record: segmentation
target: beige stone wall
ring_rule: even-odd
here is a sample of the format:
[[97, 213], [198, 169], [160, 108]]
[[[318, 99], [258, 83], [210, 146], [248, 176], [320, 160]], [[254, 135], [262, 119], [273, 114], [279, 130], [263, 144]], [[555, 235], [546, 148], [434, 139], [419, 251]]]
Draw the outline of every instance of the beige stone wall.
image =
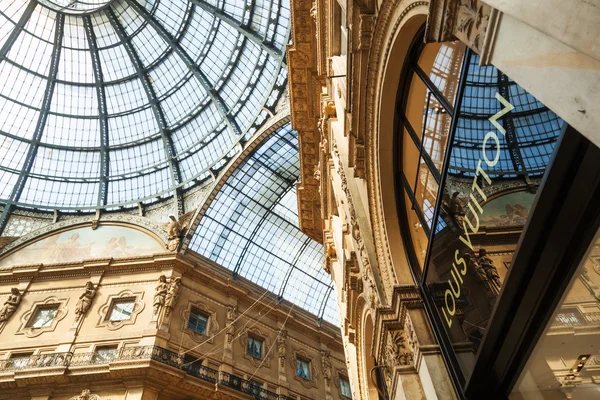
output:
[[[6, 323], [0, 323], [0, 399], [70, 399], [87, 389], [102, 399], [195, 399], [220, 398], [245, 399], [249, 396], [220, 383], [216, 384], [186, 374], [181, 363], [189, 363], [191, 359], [199, 359], [216, 374], [225, 373], [258, 383], [266, 390], [288, 396], [292, 399], [340, 399], [339, 379], [347, 375], [339, 329], [327, 323], [319, 326], [314, 316], [286, 302], [280, 303], [276, 296], [241, 278], [231, 280], [231, 272], [199, 256], [166, 254], [128, 259], [92, 261], [56, 265], [16, 266], [0, 271], [0, 303], [7, 301], [11, 288], [19, 288], [21, 301]], [[181, 276], [178, 296], [172, 310], [164, 304], [155, 315], [153, 307], [155, 292], [161, 275], [165, 275], [167, 286]], [[134, 317], [122, 323], [106, 322], [106, 316], [113, 298], [135, 298]], [[29, 328], [32, 311], [36, 305], [61, 303], [59, 312], [48, 328]], [[92, 282], [97, 290], [90, 307], [79, 322], [75, 321], [75, 308], [88, 280]], [[208, 331], [205, 336], [188, 328], [189, 313], [193, 306], [209, 318]], [[94, 362], [91, 357], [99, 346], [117, 346], [127, 357], [116, 358], [108, 362]], [[247, 334], [263, 339], [263, 362], [246, 354]], [[296, 356], [309, 361], [311, 366], [311, 380], [306, 380], [296, 375]], [[22, 368], [14, 368], [14, 354], [34, 353]], [[43, 356], [56, 353], [70, 354], [68, 363]], [[235, 314], [228, 313], [229, 307], [237, 307]]]

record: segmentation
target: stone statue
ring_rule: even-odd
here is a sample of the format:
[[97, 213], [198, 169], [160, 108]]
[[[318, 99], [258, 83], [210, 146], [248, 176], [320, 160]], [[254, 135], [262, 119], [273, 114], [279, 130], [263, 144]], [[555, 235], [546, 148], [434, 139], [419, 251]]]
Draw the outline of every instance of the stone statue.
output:
[[488, 281], [491, 288], [494, 288], [499, 291], [501, 289], [502, 285], [497, 269], [494, 264], [493, 260], [487, 255], [487, 251], [482, 248], [479, 251], [477, 256], [472, 254], [465, 254], [466, 263], [473, 268], [477, 274], [478, 278], [482, 281]]
[[76, 322], [80, 320], [82, 316], [86, 313], [90, 306], [96, 293], [96, 289], [91, 281], [86, 282], [86, 287], [84, 293], [81, 294], [77, 303], [75, 311], [76, 316], [75, 319]]
[[11, 293], [0, 310], [0, 322], [5, 322], [13, 315], [17, 308], [21, 300], [21, 294], [17, 288], [12, 288]]
[[322, 351], [321, 355], [321, 359], [323, 371], [323, 375], [328, 385], [331, 381], [332, 377], [332, 366], [330, 360], [329, 362], [330, 356], [330, 351]]
[[178, 218], [174, 215], [169, 215], [169, 222], [165, 224], [165, 229], [168, 235], [167, 248], [170, 251], [174, 252], [178, 250], [181, 240], [182, 235], [189, 226], [191, 220], [195, 213], [195, 209], [184, 214]]
[[229, 306], [227, 312], [227, 332], [226, 330], [227, 343], [232, 343], [234, 335], [235, 328], [234, 326], [234, 322], [237, 317], [237, 306]]
[[498, 291], [501, 289], [502, 285], [498, 271], [494, 264], [493, 260], [487, 256], [487, 251], [482, 248], [479, 251], [478, 262], [480, 266], [484, 271], [488, 280], [494, 285]]
[[153, 301], [154, 315], [158, 315], [161, 307], [164, 306], [165, 302], [166, 295], [168, 291], [168, 286], [166, 282], [166, 278], [164, 274], [159, 277], [159, 282], [155, 289], [155, 293]]
[[457, 196], [461, 193], [455, 190], [449, 202], [448, 207], [450, 216], [453, 217], [458, 224], [461, 224], [463, 219], [465, 215], [463, 200]]
[[92, 392], [88, 389], [84, 389], [81, 393], [80, 395], [72, 397], [70, 400], [100, 400], [100, 396], [93, 394], [90, 393]]
[[287, 332], [286, 330], [282, 330], [277, 338], [277, 343], [278, 357], [280, 361], [281, 366], [283, 367], [285, 362], [286, 352], [286, 342]]
[[166, 295], [165, 302], [166, 309], [165, 310], [165, 316], [169, 316], [171, 311], [174, 309], [179, 293], [181, 281], [181, 277], [177, 277], [170, 281], [168, 288], [168, 291]]

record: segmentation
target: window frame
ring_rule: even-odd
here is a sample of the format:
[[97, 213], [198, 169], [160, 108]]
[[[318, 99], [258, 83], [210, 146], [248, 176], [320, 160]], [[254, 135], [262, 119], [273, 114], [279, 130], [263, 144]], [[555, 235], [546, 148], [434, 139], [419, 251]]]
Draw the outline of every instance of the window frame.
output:
[[[61, 304], [59, 303], [53, 303], [49, 304], [41, 304], [36, 306], [33, 312], [27, 322], [24, 328], [34, 329], [38, 329], [47, 328], [51, 327], [54, 321], [58, 317]], [[40, 326], [34, 326], [35, 320], [39, 313], [45, 310], [54, 310], [54, 314], [53, 314], [51, 319], [45, 324]]]
[[[296, 376], [302, 379], [307, 381], [311, 381], [312, 380], [311, 371], [311, 361], [306, 359], [302, 357], [297, 356], [296, 359]], [[304, 363], [306, 364], [306, 368], [308, 372], [308, 376], [306, 377], [303, 376], [299, 374], [300, 369], [299, 366], [300, 363]]]
[[[106, 315], [106, 322], [112, 322], [117, 323], [127, 321], [131, 321], [135, 311], [137, 298], [133, 297], [125, 297], [123, 298], [116, 298], [112, 299], [110, 306]], [[124, 319], [112, 319], [112, 315], [115, 310], [116, 305], [122, 303], [132, 303], [132, 308], [128, 318]]]
[[[257, 336], [253, 334], [248, 334], [248, 339], [246, 347], [246, 354], [249, 356], [254, 358], [258, 360], [263, 360], [264, 358], [264, 346], [265, 342], [264, 338]], [[260, 352], [259, 357], [249, 352], [250, 348], [251, 341], [257, 342], [260, 343]]]
[[[207, 336], [208, 331], [209, 329], [210, 315], [209, 315], [196, 307], [192, 306], [190, 309], [188, 320], [186, 324], [186, 328], [198, 334], [202, 335]], [[196, 329], [198, 325], [196, 322], [196, 328], [194, 328], [190, 327], [190, 322], [192, 318], [193, 315], [203, 317], [205, 320], [204, 328], [204, 332], [202, 332]]]

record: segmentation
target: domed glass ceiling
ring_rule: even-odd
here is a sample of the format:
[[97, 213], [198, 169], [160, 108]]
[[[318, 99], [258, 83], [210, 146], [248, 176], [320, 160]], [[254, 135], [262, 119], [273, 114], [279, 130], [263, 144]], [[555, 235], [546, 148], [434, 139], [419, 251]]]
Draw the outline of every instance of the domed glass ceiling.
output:
[[288, 123], [273, 133], [248, 157], [239, 165], [227, 180], [207, 209], [189, 244], [189, 249], [199, 253], [231, 270], [234, 276], [238, 275], [250, 280], [298, 306], [337, 326], [339, 320], [332, 279], [323, 269], [323, 246], [301, 232], [298, 225], [296, 184], [299, 174], [298, 136]]
[[91, 210], [154, 201], [159, 197], [181, 196], [184, 190], [210, 177], [210, 170], [218, 170], [275, 110], [275, 106], [285, 86], [284, 48], [289, 36], [289, 7], [286, 2], [263, 0], [248, 2], [229, 0], [80, 0], [2, 0], [0, 4], [0, 201], [4, 206], [0, 227], [13, 207], [70, 210]]

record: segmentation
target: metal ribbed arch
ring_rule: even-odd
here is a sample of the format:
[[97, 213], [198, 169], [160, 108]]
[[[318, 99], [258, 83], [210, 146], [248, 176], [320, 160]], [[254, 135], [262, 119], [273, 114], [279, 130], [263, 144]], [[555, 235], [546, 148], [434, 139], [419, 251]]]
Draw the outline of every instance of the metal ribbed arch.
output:
[[[266, 119], [265, 106], [272, 111], [285, 86], [278, 83], [283, 60], [283, 49], [289, 36], [289, 16], [280, 12], [286, 5], [267, 1], [259, 5], [253, 2], [239, 6], [231, 1], [224, 1], [215, 6], [195, 1], [157, 0], [146, 7], [134, 0], [114, 0], [85, 12], [57, 7], [31, 0], [27, 3], [8, 2], [0, 4], [0, 24], [15, 27], [0, 44], [0, 70], [25, 76], [25, 82], [51, 81], [56, 95], [44, 108], [31, 102], [32, 94], [14, 95], [15, 80], [0, 81], [0, 100], [14, 105], [19, 112], [49, 116], [48, 131], [41, 134], [36, 142], [13, 128], [4, 130], [0, 122], [0, 142], [35, 148], [28, 160], [17, 165], [15, 156], [0, 154], [0, 178], [9, 183], [0, 186], [0, 205], [5, 205], [0, 221], [1, 229], [15, 207], [35, 207], [41, 210], [89, 210], [124, 206], [135, 207], [138, 202], [155, 202], [174, 192], [179, 204], [183, 205], [182, 188], [208, 180], [208, 170], [217, 168], [236, 151]], [[58, 21], [64, 31], [65, 50], [55, 58], [61, 71], [49, 80], [46, 71], [40, 68], [49, 57], [42, 51], [49, 42], [36, 26], [47, 26], [49, 20]], [[169, 66], [185, 64], [190, 78], [171, 72], [173, 85], [158, 92], [153, 87]], [[17, 119], [16, 127], [23, 123], [17, 115], [9, 115], [12, 107], [5, 107], [4, 120]], [[195, 84], [204, 89], [204, 97], [187, 95]], [[24, 62], [23, 52], [33, 53], [36, 63]], [[173, 104], [183, 104], [184, 111], [173, 111]], [[148, 100], [136, 102], [130, 100], [140, 94]], [[51, 47], [55, 51], [63, 45], [55, 40]], [[141, 50], [151, 55], [146, 58], [135, 55]], [[172, 176], [172, 183], [166, 181], [162, 170]], [[165, 45], [152, 47], [152, 41], [164, 41]], [[13, 186], [14, 176], [19, 176], [19, 188]], [[41, 159], [36, 149], [41, 146], [45, 149]], [[134, 27], [123, 26], [124, 21], [134, 21]], [[25, 26], [28, 41], [20, 37]], [[105, 29], [108, 25], [114, 27], [114, 34]], [[166, 26], [164, 21], [175, 21], [175, 25]], [[150, 155], [141, 155], [141, 151], [151, 151]], [[20, 43], [32, 43], [30, 49]], [[93, 108], [89, 103], [93, 91]], [[186, 135], [190, 129], [196, 134]]]
[[203, 255], [231, 270], [233, 276], [246, 278], [315, 315], [318, 320], [323, 319], [337, 325], [337, 308], [330, 276], [322, 269], [323, 247], [301, 232], [298, 225], [296, 194], [296, 182], [299, 174], [297, 136], [288, 123], [272, 133], [234, 169], [206, 209], [192, 237], [188, 249]]

